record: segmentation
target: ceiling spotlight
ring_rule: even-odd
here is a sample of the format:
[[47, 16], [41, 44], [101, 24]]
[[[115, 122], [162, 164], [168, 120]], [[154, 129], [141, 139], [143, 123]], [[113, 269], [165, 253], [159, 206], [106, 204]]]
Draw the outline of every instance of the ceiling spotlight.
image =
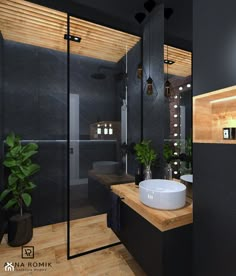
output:
[[182, 91], [183, 89], [182, 85], [181, 87], [180, 85], [179, 90]]
[[144, 3], [144, 8], [150, 13], [152, 11], [156, 4], [155, 1], [151, 0], [149, 0]]
[[187, 87], [190, 88], [191, 86], [191, 84], [187, 84]]
[[69, 35], [68, 37], [68, 34], [64, 34], [64, 39], [67, 40], [69, 39], [70, 41], [79, 42], [81, 41], [81, 38], [77, 36]]
[[174, 61], [168, 59], [164, 59], [164, 63], [170, 65], [171, 65], [175, 63]]
[[135, 18], [138, 22], [140, 25], [142, 23], [146, 16], [145, 13], [141, 12], [137, 13], [136, 13], [134, 17], [135, 17]]

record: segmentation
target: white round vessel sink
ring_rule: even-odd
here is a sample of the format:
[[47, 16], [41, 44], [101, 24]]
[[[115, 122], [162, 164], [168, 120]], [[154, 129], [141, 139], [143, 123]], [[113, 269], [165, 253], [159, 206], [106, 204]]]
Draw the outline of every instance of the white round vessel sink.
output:
[[172, 210], [181, 208], [185, 206], [186, 198], [186, 186], [178, 182], [170, 180], [158, 179], [151, 179], [149, 180], [144, 180], [139, 183], [139, 191], [140, 201], [144, 204], [150, 207], [158, 209], [167, 210]]
[[184, 181], [189, 183], [193, 183], [193, 175], [191, 174], [188, 174], [180, 176], [180, 179]]

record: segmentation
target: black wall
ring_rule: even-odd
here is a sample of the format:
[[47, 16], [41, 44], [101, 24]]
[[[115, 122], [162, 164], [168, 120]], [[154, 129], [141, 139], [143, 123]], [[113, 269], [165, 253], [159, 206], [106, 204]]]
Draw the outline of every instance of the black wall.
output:
[[[139, 143], [141, 138], [141, 95], [142, 81], [137, 76], [137, 69], [143, 58], [143, 135], [145, 140], [152, 140], [152, 144], [158, 154], [158, 163], [152, 168], [153, 178], [162, 177], [163, 173], [162, 147], [164, 139], [169, 137], [169, 116], [168, 103], [164, 96], [163, 48], [164, 38], [164, 15], [163, 6], [161, 5], [153, 10], [148, 19], [145, 25], [143, 35], [143, 40], [138, 43], [135, 47], [128, 52], [128, 144], [135, 143]], [[128, 156], [128, 172], [134, 175], [137, 169], [138, 165], [134, 155], [130, 154]], [[154, 85], [154, 90], [153, 95], [149, 96], [146, 93], [146, 81], [149, 75], [152, 77]], [[124, 63], [124, 58], [121, 62]]]
[[[223, 275], [232, 276], [236, 275], [235, 259], [236, 245], [235, 235], [236, 223], [235, 216], [236, 218], [236, 186], [235, 165], [236, 145], [206, 144], [193, 144], [193, 163], [194, 183], [193, 188], [194, 206], [194, 272], [196, 276], [221, 276]], [[235, 17], [236, 1], [230, 0], [226, 3], [211, 0], [207, 1], [201, 0], [195, 0], [193, 10], [193, 94], [198, 95], [225, 87], [235, 85], [235, 75], [236, 65], [235, 61], [236, 31], [236, 22]]]
[[[143, 113], [144, 119], [143, 123], [144, 125], [144, 139], [151, 140], [154, 147], [158, 154], [158, 159], [157, 167], [153, 169], [153, 178], [161, 178], [163, 175], [163, 161], [162, 154], [164, 139], [169, 137], [169, 121], [168, 117], [169, 112], [168, 101], [165, 99], [164, 94], [163, 50], [164, 40], [164, 9], [163, 5], [159, 5], [150, 15], [150, 19], [145, 26], [143, 38], [143, 53], [144, 83], [145, 81], [143, 98], [144, 102], [144, 109]], [[149, 96], [146, 93], [146, 81], [149, 76], [153, 79], [154, 88], [153, 95]]]
[[[4, 61], [3, 56], [4, 58], [3, 51], [3, 38], [1, 32], [0, 33], [0, 146], [0, 163], [2, 163], [3, 151], [2, 141], [3, 139], [3, 69]], [[0, 168], [0, 180], [2, 184], [2, 171]]]
[[[66, 161], [67, 151], [66, 147], [67, 123], [67, 80], [66, 76], [67, 68], [66, 54], [51, 50], [8, 41], [4, 41], [4, 95], [1, 90], [1, 104], [4, 109], [4, 115], [0, 120], [4, 140], [9, 132], [13, 131], [24, 140], [35, 140], [39, 145], [39, 152], [37, 160], [41, 167], [40, 172], [36, 178], [37, 186], [33, 194], [33, 204], [34, 224], [37, 226], [65, 220], [66, 206], [66, 190], [67, 180]], [[113, 71], [114, 64], [93, 59], [71, 55], [71, 93], [80, 94], [80, 139], [89, 139], [89, 125], [96, 122], [98, 118], [102, 120], [116, 120], [118, 116], [117, 112], [116, 85], [115, 75], [117, 71]], [[80, 143], [80, 158], [86, 161], [81, 160], [81, 177], [86, 178], [86, 173], [91, 167], [92, 160], [115, 159], [116, 146], [112, 145], [107, 155], [102, 154], [106, 150], [107, 144], [99, 145], [99, 150], [93, 150], [96, 146]], [[103, 65], [106, 78], [100, 81], [91, 78], [91, 74], [95, 73]], [[1, 148], [4, 143], [1, 139]]]
[[[137, 70], [138, 66], [141, 62], [141, 41], [128, 53], [128, 74], [129, 72], [128, 81], [128, 144], [135, 143], [139, 143], [141, 138], [141, 88], [142, 84], [141, 79], [138, 79], [137, 74]], [[129, 154], [128, 157], [128, 172], [133, 175], [135, 174], [138, 166], [137, 162], [135, 159], [135, 155]]]
[[193, 94], [196, 95], [208, 92], [228, 86], [235, 85], [235, 73], [236, 65], [235, 61], [236, 55], [235, 49], [236, 41], [235, 32], [236, 34], [236, 22], [234, 18], [234, 13], [236, 5], [235, 1], [231, 0], [224, 4], [219, 0], [215, 1], [211, 0], [207, 2], [203, 0], [198, 1], [194, 0], [193, 12], [193, 22], [194, 26], [193, 39], [193, 77], [194, 87]]

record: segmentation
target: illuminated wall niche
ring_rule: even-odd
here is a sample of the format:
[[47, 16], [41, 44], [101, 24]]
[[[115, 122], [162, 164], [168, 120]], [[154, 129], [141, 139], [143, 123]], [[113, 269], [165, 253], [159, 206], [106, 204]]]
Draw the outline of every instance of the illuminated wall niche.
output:
[[193, 97], [193, 142], [198, 143], [215, 143], [236, 144], [236, 139], [223, 139], [223, 128], [236, 128], [236, 86], [233, 86], [222, 89], [208, 93]]

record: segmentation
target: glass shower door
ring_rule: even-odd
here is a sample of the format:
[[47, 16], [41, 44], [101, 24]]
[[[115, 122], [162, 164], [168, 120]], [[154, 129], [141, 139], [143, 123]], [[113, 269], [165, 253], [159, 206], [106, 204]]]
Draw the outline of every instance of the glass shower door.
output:
[[[121, 119], [123, 115], [123, 130], [127, 129], [127, 107], [126, 102], [127, 98], [125, 57], [120, 61], [113, 61], [111, 52], [105, 48], [104, 37], [113, 30], [70, 16], [68, 23], [68, 91], [69, 113], [68, 127], [69, 141], [68, 149], [69, 155], [69, 182], [68, 190], [69, 200], [68, 205], [69, 209], [68, 232], [68, 257], [80, 256], [92, 252], [117, 244], [119, 241], [115, 234], [107, 227], [106, 216], [109, 206], [110, 184], [117, 183], [126, 175], [126, 159], [121, 153], [122, 131]], [[124, 138], [128, 135], [123, 133]], [[122, 105], [123, 111], [121, 116]]]

